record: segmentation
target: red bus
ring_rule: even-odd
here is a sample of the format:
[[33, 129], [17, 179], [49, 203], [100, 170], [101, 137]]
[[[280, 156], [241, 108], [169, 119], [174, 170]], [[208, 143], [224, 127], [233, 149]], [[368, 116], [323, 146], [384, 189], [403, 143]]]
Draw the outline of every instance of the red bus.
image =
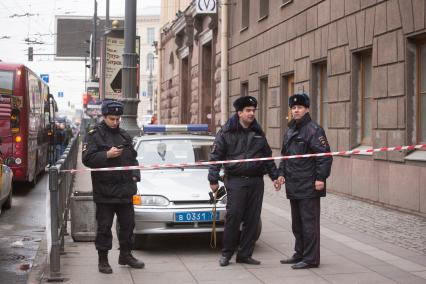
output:
[[48, 162], [49, 128], [49, 110], [45, 110], [45, 100], [47, 100], [49, 93], [49, 87], [35, 73], [25, 66], [21, 64], [12, 64], [0, 62], [0, 156], [4, 161], [13, 171], [13, 177], [14, 181], [25, 182], [29, 182], [35, 186], [38, 174], [42, 172], [46, 166]]

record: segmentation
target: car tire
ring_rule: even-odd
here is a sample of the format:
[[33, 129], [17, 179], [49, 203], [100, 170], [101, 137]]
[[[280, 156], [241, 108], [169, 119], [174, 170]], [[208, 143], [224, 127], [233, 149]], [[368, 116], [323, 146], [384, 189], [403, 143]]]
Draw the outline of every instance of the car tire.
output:
[[255, 241], [258, 241], [260, 237], [262, 229], [262, 221], [260, 218], [258, 225], [256, 235]]
[[5, 202], [6, 203], [3, 203], [2, 209], [5, 209], [6, 210], [11, 208], [12, 206], [12, 185], [10, 185], [10, 192]]
[[138, 250], [142, 250], [140, 249], [146, 248], [147, 238], [148, 240], [148, 235], [142, 234], [134, 234], [134, 236], [133, 249]]

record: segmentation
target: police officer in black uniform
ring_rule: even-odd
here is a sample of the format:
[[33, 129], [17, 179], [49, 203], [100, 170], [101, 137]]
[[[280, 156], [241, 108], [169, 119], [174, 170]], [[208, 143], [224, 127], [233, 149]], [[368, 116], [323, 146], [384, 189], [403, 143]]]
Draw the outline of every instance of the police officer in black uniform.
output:
[[[140, 172], [136, 170], [129, 170], [125, 171], [98, 171], [91, 172], [93, 191], [93, 197], [96, 207], [97, 233], [95, 243], [99, 258], [98, 270], [102, 273], [112, 273], [112, 269], [108, 262], [108, 252], [112, 247], [112, 234], [111, 229], [115, 213], [119, 227], [118, 237], [120, 246], [120, 253], [118, 263], [122, 265], [128, 265], [133, 268], [144, 268], [144, 263], [135, 259], [131, 253], [133, 242], [133, 230], [135, 225], [132, 198], [137, 191], [136, 182], [140, 180]], [[101, 109], [104, 119], [99, 123], [87, 134], [82, 151], [82, 161], [85, 166], [92, 168], [128, 166], [138, 165], [136, 158], [137, 154], [132, 145], [132, 139], [126, 131], [119, 127], [120, 117], [123, 113], [123, 103], [112, 100], [104, 100]]]
[[[287, 198], [290, 199], [292, 220], [292, 230], [295, 237], [295, 254], [290, 258], [279, 261], [284, 264], [293, 264], [292, 269], [302, 269], [318, 267], [320, 263], [320, 197], [326, 196], [326, 188], [325, 183], [330, 174], [332, 162], [332, 156], [324, 156], [313, 158], [305, 158], [282, 160], [279, 167], [280, 175], [279, 179], [280, 183], [285, 183]], [[330, 152], [330, 148], [324, 130], [318, 124], [312, 121], [309, 113], [310, 99], [305, 93], [292, 95], [289, 99], [289, 105], [292, 115], [288, 130], [284, 135], [281, 155], [300, 155], [314, 153], [323, 153]]]
[[[263, 175], [268, 173], [275, 186], [280, 188], [281, 184], [277, 181], [278, 171], [273, 160], [241, 163], [224, 164], [225, 176], [224, 182], [227, 189], [227, 199], [225, 227], [223, 242], [222, 256], [219, 261], [220, 266], [227, 266], [239, 242], [236, 263], [244, 263], [257, 265], [261, 262], [252, 258], [261, 211], [264, 189]], [[210, 155], [210, 161], [270, 157], [272, 153], [263, 131], [255, 118], [257, 103], [256, 98], [249, 96], [245, 96], [237, 99], [233, 104], [237, 113], [231, 117], [217, 134]], [[219, 173], [222, 165], [210, 165], [208, 179], [213, 192], [217, 191], [218, 187]], [[239, 232], [241, 223], [243, 223], [241, 237]]]

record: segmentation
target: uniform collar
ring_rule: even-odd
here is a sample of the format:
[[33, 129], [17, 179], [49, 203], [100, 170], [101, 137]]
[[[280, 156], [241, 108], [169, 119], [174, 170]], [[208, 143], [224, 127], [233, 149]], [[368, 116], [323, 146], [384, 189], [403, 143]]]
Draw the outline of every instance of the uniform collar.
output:
[[299, 129], [306, 125], [307, 124], [312, 121], [311, 117], [309, 112], [308, 112], [299, 120], [292, 119], [289, 123], [288, 126], [290, 128], [294, 128]]

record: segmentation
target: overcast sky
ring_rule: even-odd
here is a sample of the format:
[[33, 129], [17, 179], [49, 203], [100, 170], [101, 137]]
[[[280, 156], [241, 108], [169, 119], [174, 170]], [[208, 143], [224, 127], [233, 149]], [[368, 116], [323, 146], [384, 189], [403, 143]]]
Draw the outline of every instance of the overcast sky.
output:
[[[37, 45], [33, 44], [35, 54], [54, 54], [55, 31], [55, 15], [86, 16], [94, 14], [94, 0], [0, 0], [0, 60], [7, 62], [24, 63], [37, 74], [49, 74], [51, 92], [56, 97], [59, 91], [64, 92], [64, 98], [57, 98], [60, 109], [67, 108], [68, 101], [81, 108], [81, 100], [84, 89], [84, 62], [78, 61], [55, 61], [53, 56], [34, 56], [34, 61], [28, 63], [27, 56], [28, 44], [25, 42], [26, 38], [44, 43]], [[159, 13], [162, 0], [137, 0], [137, 15]], [[125, 0], [110, 0], [110, 16], [124, 16], [124, 6]], [[98, 17], [105, 16], [106, 0], [98, 0]]]

